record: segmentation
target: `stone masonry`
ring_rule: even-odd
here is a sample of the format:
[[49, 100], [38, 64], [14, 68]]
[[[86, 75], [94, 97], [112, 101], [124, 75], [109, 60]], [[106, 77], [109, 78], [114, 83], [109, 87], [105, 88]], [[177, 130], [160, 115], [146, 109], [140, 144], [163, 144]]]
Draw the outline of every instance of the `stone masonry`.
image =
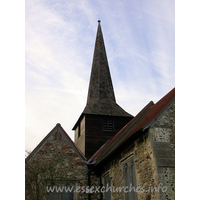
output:
[[[135, 168], [137, 184], [137, 188], [142, 188], [137, 194], [138, 200], [151, 199], [159, 200], [168, 199], [175, 199], [175, 188], [174, 184], [175, 178], [174, 162], [175, 154], [175, 133], [174, 129], [175, 125], [175, 106], [174, 101], [158, 118], [151, 127], [144, 132], [139, 137], [134, 140], [128, 142], [126, 146], [118, 151], [100, 167], [102, 178], [103, 181], [104, 174], [109, 174], [110, 182], [112, 187], [121, 187], [125, 186], [124, 174], [122, 166], [125, 161], [131, 158], [135, 164]], [[111, 200], [125, 200], [125, 195], [123, 191], [116, 191], [111, 193]]]
[[[46, 188], [48, 186], [60, 186], [69, 185], [75, 188], [79, 186], [87, 186], [87, 176], [88, 168], [83, 159], [71, 143], [70, 139], [66, 135], [62, 130], [62, 129], [58, 124], [48, 138], [45, 138], [45, 141], [37, 150], [31, 157], [31, 158], [26, 161], [26, 191], [26, 199], [42, 200], [47, 198], [49, 194], [47, 193]], [[74, 193], [74, 199], [84, 200], [88, 198], [88, 194], [80, 192], [78, 193]]]
[[167, 199], [170, 200], [175, 199], [175, 103], [173, 102], [164, 112], [163, 114], [156, 122], [150, 130], [151, 139], [154, 152], [154, 156], [156, 160], [157, 166], [158, 175], [159, 183], [162, 184], [167, 187], [167, 191], [161, 191], [160, 194], [160, 199], [165, 200], [163, 199]]

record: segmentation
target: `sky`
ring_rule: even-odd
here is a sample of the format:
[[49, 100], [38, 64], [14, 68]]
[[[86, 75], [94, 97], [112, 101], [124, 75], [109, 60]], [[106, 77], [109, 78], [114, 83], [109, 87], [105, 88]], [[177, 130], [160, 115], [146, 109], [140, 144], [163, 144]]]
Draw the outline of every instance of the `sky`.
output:
[[175, 85], [175, 4], [174, 0], [155, 0], [151, 1], [145, 0], [104, 0], [100, 1], [84, 0], [43, 0], [25, 1], [25, 149], [32, 151], [39, 143], [54, 127], [59, 122], [63, 128], [74, 141], [74, 133], [72, 129], [77, 120], [81, 114], [86, 104], [91, 69], [98, 22], [100, 19], [112, 79], [117, 103], [124, 109], [131, 114], [135, 116], [151, 99], [155, 103], [172, 89]]

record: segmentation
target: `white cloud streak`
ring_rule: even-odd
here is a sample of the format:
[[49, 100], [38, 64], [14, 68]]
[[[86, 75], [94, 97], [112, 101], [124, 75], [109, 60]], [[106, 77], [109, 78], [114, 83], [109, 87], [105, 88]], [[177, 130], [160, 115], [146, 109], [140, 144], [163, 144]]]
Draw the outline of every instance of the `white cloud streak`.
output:
[[86, 0], [82, 1], [35, 1], [26, 1], [26, 149], [33, 149], [54, 126], [59, 122], [73, 140], [73, 133], [71, 129], [80, 115], [86, 103], [87, 93], [92, 62], [97, 25], [97, 20], [101, 19], [103, 33], [116, 97], [119, 105], [135, 116], [150, 100], [156, 101], [174, 87], [174, 1], [149, 1], [142, 2], [138, 0], [132, 1], [128, 0], [120, 1], [90, 1]]

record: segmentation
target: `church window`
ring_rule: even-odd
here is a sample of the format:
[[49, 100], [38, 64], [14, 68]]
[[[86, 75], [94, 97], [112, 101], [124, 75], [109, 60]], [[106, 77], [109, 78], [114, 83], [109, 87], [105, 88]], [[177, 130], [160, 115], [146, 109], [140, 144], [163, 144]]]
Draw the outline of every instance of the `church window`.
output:
[[124, 182], [127, 192], [125, 194], [125, 200], [137, 200], [137, 194], [136, 190], [137, 188], [136, 175], [135, 170], [135, 166], [133, 158], [133, 156], [130, 157], [122, 161], [121, 163], [123, 167], [124, 178]]
[[54, 190], [54, 192], [49, 193], [48, 198], [48, 200], [67, 200], [65, 199], [69, 200], [73, 200], [74, 198], [73, 191], [70, 191], [71, 186], [67, 185], [65, 187], [61, 186], [60, 187], [60, 191], [58, 192]]
[[105, 174], [107, 175], [104, 175], [103, 179], [104, 177], [103, 181], [104, 180], [103, 184], [105, 188], [105, 193], [104, 191], [105, 199], [106, 200], [111, 200], [111, 187], [110, 189], [111, 185], [110, 179], [109, 174], [109, 173]]
[[[136, 189], [137, 185], [136, 179], [135, 166], [134, 161], [132, 161], [131, 164], [131, 172], [132, 184]], [[137, 200], [137, 192], [135, 191], [133, 191], [134, 200]]]
[[125, 189], [130, 192], [128, 192], [124, 195], [126, 196], [125, 199], [127, 200], [131, 200], [130, 185], [131, 181], [130, 183], [130, 171], [129, 167], [127, 163], [126, 162], [124, 166], [125, 176], [125, 186], [129, 188]]
[[113, 131], [114, 129], [113, 120], [108, 119], [110, 120], [104, 119], [103, 122], [103, 131]]

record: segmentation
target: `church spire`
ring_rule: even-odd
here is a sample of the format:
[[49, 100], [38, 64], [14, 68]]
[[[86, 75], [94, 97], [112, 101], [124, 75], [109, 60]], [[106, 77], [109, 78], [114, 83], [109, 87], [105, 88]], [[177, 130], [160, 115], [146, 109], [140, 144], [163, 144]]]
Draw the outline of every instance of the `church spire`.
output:
[[99, 19], [96, 38], [93, 59], [92, 67], [89, 86], [88, 93], [87, 103], [85, 108], [73, 128], [75, 131], [75, 143], [81, 150], [88, 159], [108, 140], [112, 137], [134, 117], [128, 113], [121, 108], [116, 102], [110, 72], [106, 53], [103, 36], [101, 28], [100, 20]]
[[98, 100], [109, 100], [115, 102], [115, 97], [112, 82], [106, 53], [103, 36], [99, 19], [98, 24], [96, 39], [94, 53], [93, 60], [92, 69], [89, 86], [87, 103], [88, 105], [91, 101]]
[[112, 82], [108, 63], [104, 41], [102, 32], [101, 27], [100, 20], [98, 20], [98, 25], [96, 39], [94, 52], [93, 59], [91, 75], [90, 80], [87, 100], [87, 104], [83, 112], [83, 113], [88, 114], [113, 115], [116, 116], [131, 116], [131, 115], [125, 112], [121, 107], [116, 104], [115, 96]]

